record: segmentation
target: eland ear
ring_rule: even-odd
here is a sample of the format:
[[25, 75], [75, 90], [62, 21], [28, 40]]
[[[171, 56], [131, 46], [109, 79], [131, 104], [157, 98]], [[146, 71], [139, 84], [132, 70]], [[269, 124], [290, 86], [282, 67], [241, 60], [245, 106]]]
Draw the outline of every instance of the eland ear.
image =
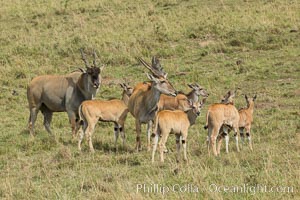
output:
[[167, 77], [168, 73], [166, 73], [162, 76], [166, 79], [167, 79]]
[[126, 82], [122, 84], [124, 85], [123, 86], [126, 88], [130, 87], [129, 86]]
[[79, 69], [82, 73], [86, 73], [86, 70], [82, 68], [79, 68]]
[[193, 89], [193, 85], [191, 84], [187, 84], [189, 88], [190, 87], [192, 89]]
[[151, 80], [154, 78], [151, 74], [147, 73], [146, 72], [146, 75], [150, 81]]
[[119, 83], [120, 87], [123, 88], [126, 86], [122, 83]]
[[149, 79], [149, 80], [153, 81], [157, 83], [158, 81], [158, 79], [157, 79], [152, 75], [148, 73], [146, 73], [146, 74]]
[[253, 96], [253, 101], [255, 101], [257, 97], [256, 93], [254, 97]]

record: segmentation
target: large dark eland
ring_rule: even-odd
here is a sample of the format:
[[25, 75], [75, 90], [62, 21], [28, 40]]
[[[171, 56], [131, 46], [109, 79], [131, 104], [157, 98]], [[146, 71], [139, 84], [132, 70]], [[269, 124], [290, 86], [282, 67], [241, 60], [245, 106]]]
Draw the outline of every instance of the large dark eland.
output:
[[141, 150], [141, 143], [140, 139], [141, 131], [141, 124], [148, 124], [147, 131], [148, 151], [150, 148], [150, 140], [151, 132], [150, 132], [152, 124], [151, 122], [153, 121], [157, 111], [157, 104], [159, 101], [161, 94], [176, 96], [177, 92], [167, 78], [167, 73], [165, 73], [157, 58], [153, 57], [152, 60], [152, 65], [150, 65], [143, 60], [144, 59], [139, 58], [139, 61], [148, 69], [153, 73], [147, 75], [151, 82], [138, 83], [135, 87], [132, 94], [129, 99], [128, 104], [128, 108], [130, 112], [135, 118], [136, 130], [137, 135], [136, 138], [136, 147], [137, 151]]
[[29, 83], [27, 90], [27, 97], [29, 105], [30, 114], [28, 124], [29, 130], [31, 135], [34, 136], [34, 125], [39, 111], [40, 109], [44, 117], [44, 125], [49, 134], [51, 134], [50, 124], [52, 120], [53, 112], [67, 112], [71, 124], [73, 137], [75, 136], [78, 128], [76, 122], [79, 118], [78, 113], [78, 108], [83, 101], [93, 99], [100, 87], [101, 81], [101, 73], [104, 67], [98, 67], [96, 61], [97, 56], [94, 50], [93, 54], [94, 58], [93, 62], [93, 66], [90, 66], [82, 50], [80, 50], [82, 58], [86, 66], [86, 70], [80, 69], [69, 74], [65, 75], [44, 75], [36, 77]]

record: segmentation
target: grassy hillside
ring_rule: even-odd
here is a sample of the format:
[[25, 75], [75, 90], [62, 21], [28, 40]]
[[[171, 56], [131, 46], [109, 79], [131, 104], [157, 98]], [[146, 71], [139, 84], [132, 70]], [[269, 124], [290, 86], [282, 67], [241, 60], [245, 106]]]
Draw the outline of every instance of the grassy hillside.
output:
[[[300, 179], [300, 44], [300, 5], [298, 1], [270, 0], [257, 1], [243, 0], [225, 0], [215, 1], [193, 0], [178, 1], [174, 0], [150, 1], [111, 0], [107, 1], [77, 0], [57, 0], [53, 1], [39, 0], [12, 0], [1, 1], [0, 16], [0, 106], [1, 110], [0, 127], [0, 199], [176, 199], [299, 199]], [[27, 124], [29, 112], [26, 95], [26, 86], [33, 77], [44, 74], [65, 74], [83, 66], [79, 51], [79, 47], [85, 47], [90, 54], [93, 48], [97, 50], [99, 62], [106, 65], [103, 75], [103, 84], [97, 98], [104, 99], [121, 96], [120, 82], [130, 81], [132, 85], [147, 79], [145, 75], [146, 70], [136, 61], [135, 57], [141, 57], [150, 62], [152, 55], [159, 56], [171, 83], [179, 90], [188, 91], [186, 84], [196, 82], [206, 88], [210, 95], [195, 126], [190, 128], [188, 139], [188, 163], [181, 162], [178, 166], [175, 161], [175, 136], [170, 136], [167, 145], [172, 151], [166, 155], [165, 163], [160, 165], [158, 157], [155, 164], [150, 163], [151, 153], [144, 150], [138, 153], [134, 152], [135, 140], [135, 128], [133, 116], [129, 115], [126, 124], [128, 152], [121, 148], [121, 140], [119, 152], [115, 153], [113, 141], [113, 124], [98, 123], [93, 140], [96, 153], [90, 154], [85, 140], [83, 144], [83, 153], [77, 151], [77, 142], [72, 139], [71, 132], [66, 113], [54, 113], [52, 129], [58, 142], [45, 131], [40, 113], [36, 125], [36, 138], [31, 138], [27, 129]], [[240, 94], [257, 95], [252, 132], [255, 151], [250, 151], [247, 145], [242, 145], [241, 153], [237, 153], [232, 138], [230, 144], [230, 154], [225, 154], [224, 148], [219, 158], [208, 157], [205, 141], [207, 133], [203, 128], [208, 105], [218, 101], [226, 91], [237, 87], [241, 88]], [[161, 189], [174, 186], [176, 191], [171, 191], [164, 193], [155, 191], [155, 184]], [[245, 107], [245, 99], [239, 95], [236, 99], [236, 107]], [[246, 187], [243, 191], [232, 191], [233, 186]], [[258, 186], [267, 187], [267, 192], [253, 188]], [[146, 145], [146, 135], [142, 134], [142, 144]], [[136, 189], [145, 183], [146, 191]]]

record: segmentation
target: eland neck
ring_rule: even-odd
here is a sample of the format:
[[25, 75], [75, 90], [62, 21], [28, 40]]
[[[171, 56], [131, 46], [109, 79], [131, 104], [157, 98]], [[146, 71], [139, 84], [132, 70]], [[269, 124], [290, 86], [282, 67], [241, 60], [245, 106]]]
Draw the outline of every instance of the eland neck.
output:
[[128, 106], [128, 102], [130, 97], [126, 92], [127, 91], [123, 91], [122, 98], [123, 103], [124, 102], [126, 106]]
[[188, 97], [188, 100], [189, 98], [192, 102], [196, 102], [199, 101], [199, 97], [196, 93], [195, 90], [190, 91], [186, 96]]
[[198, 116], [193, 112], [193, 109], [190, 110], [186, 112], [186, 113], [188, 117], [189, 123], [190, 121], [190, 126], [194, 125]]
[[151, 112], [152, 111], [156, 109], [158, 101], [159, 101], [161, 93], [159, 90], [154, 87], [154, 83], [152, 83], [151, 88], [152, 89], [148, 90], [145, 98], [145, 104], [146, 110]]
[[252, 113], [250, 114], [253, 114], [254, 106], [254, 102], [250, 102], [248, 107], [247, 110], [248, 110]]

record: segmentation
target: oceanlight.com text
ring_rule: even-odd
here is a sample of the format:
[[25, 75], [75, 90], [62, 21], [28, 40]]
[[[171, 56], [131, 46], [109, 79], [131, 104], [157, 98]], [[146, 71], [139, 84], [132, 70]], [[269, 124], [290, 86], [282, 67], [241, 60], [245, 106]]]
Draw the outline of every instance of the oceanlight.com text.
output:
[[255, 195], [253, 194], [260, 193], [292, 193], [294, 192], [294, 188], [291, 186], [271, 186], [258, 184], [254, 185], [245, 184], [241, 185], [226, 186], [224, 185], [211, 184], [208, 189], [209, 192], [228, 193], [249, 193]]
[[290, 186], [272, 186], [260, 184], [252, 185], [246, 184], [238, 185], [224, 186], [226, 185], [211, 184], [205, 188], [198, 187], [196, 184], [184, 184], [182, 185], [178, 184], [170, 185], [158, 184], [152, 183], [154, 184], [137, 184], [136, 187], [136, 192], [139, 193], [156, 193], [164, 195], [170, 193], [197, 193], [201, 192], [222, 193], [248, 193], [252, 195], [254, 195], [258, 193], [294, 193], [294, 187]]

